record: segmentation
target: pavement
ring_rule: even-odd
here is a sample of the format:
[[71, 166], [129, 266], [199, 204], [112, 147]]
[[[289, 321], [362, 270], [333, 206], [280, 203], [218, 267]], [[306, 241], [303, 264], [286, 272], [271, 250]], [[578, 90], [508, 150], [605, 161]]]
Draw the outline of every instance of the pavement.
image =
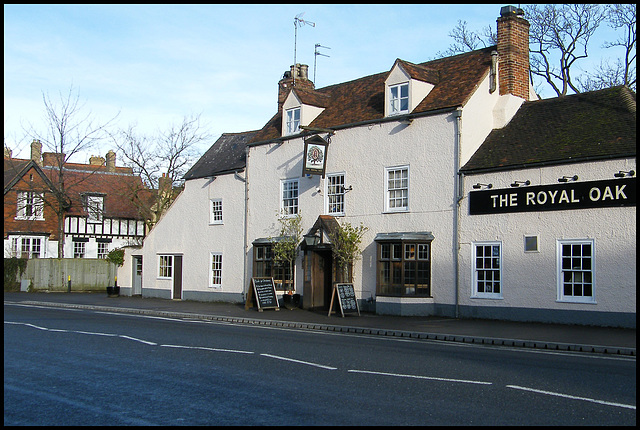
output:
[[243, 304], [173, 300], [132, 296], [109, 297], [106, 293], [22, 292], [4, 292], [4, 302], [66, 308], [84, 309], [185, 319], [195, 319], [338, 332], [491, 345], [563, 351], [569, 351], [628, 356], [636, 357], [636, 329], [557, 324], [435, 317], [386, 316], [369, 313], [348, 313], [343, 317], [339, 314], [299, 309], [266, 309], [260, 312], [254, 307], [246, 310]]

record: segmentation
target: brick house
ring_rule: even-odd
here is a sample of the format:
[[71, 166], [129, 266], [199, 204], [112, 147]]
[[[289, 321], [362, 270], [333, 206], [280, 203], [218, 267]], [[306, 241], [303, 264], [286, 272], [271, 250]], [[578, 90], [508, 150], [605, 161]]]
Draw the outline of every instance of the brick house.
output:
[[[115, 166], [116, 154], [109, 150], [105, 159], [101, 157], [91, 157], [89, 164], [63, 162], [64, 181], [66, 192], [62, 199], [56, 198], [61, 160], [59, 154], [41, 152], [42, 144], [34, 140], [31, 145], [31, 159], [12, 158], [10, 151], [5, 148], [4, 163], [4, 258], [16, 256], [31, 258], [55, 258], [59, 256], [58, 247], [60, 240], [59, 213], [63, 220], [64, 258], [103, 258], [112, 250], [129, 244], [140, 244], [146, 233], [145, 221], [140, 208], [149, 204], [148, 198], [149, 194], [139, 177], [133, 174], [131, 168]], [[60, 206], [68, 206], [67, 211], [61, 211]]]

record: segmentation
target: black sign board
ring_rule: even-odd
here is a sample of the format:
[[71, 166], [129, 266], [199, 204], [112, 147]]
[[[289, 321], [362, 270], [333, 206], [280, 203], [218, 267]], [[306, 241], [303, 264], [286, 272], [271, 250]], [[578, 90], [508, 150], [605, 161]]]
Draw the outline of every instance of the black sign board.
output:
[[334, 300], [337, 296], [337, 301], [342, 317], [344, 317], [344, 312], [357, 312], [359, 316], [360, 313], [353, 284], [349, 283], [336, 283], [334, 286], [328, 316], [330, 316], [332, 312]]
[[272, 308], [278, 311], [279, 307], [278, 301], [276, 295], [276, 291], [274, 281], [272, 277], [253, 277], [251, 280], [251, 286], [248, 293], [245, 305], [245, 309], [248, 309], [252, 302], [254, 296], [259, 313], [266, 309], [270, 309]]
[[474, 191], [469, 192], [469, 203], [470, 215], [494, 214], [505, 213], [582, 209], [608, 207], [636, 206], [636, 178], [630, 178], [545, 185], [537, 186], [527, 186], [515, 188]]
[[315, 135], [305, 140], [303, 158], [303, 170], [302, 174], [315, 175], [322, 175], [324, 178], [325, 173], [328, 142], [321, 138], [320, 136]]

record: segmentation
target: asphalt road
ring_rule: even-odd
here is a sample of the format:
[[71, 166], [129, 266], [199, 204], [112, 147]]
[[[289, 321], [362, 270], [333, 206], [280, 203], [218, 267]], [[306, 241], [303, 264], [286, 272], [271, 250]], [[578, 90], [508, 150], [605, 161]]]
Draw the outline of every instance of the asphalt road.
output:
[[91, 311], [4, 304], [4, 425], [636, 425], [636, 357], [617, 357], [569, 352], [554, 352], [339, 333], [105, 313]]

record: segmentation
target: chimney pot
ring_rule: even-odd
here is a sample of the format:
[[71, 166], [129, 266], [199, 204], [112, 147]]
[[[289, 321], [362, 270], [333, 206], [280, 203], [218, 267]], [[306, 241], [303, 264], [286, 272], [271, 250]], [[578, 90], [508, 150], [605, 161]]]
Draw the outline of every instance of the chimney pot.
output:
[[35, 139], [34, 139], [31, 144], [31, 159], [35, 161], [38, 165], [42, 166], [42, 144], [39, 140]]
[[106, 168], [107, 172], [115, 172], [116, 168], [116, 153], [111, 150], [110, 149], [106, 155]]

